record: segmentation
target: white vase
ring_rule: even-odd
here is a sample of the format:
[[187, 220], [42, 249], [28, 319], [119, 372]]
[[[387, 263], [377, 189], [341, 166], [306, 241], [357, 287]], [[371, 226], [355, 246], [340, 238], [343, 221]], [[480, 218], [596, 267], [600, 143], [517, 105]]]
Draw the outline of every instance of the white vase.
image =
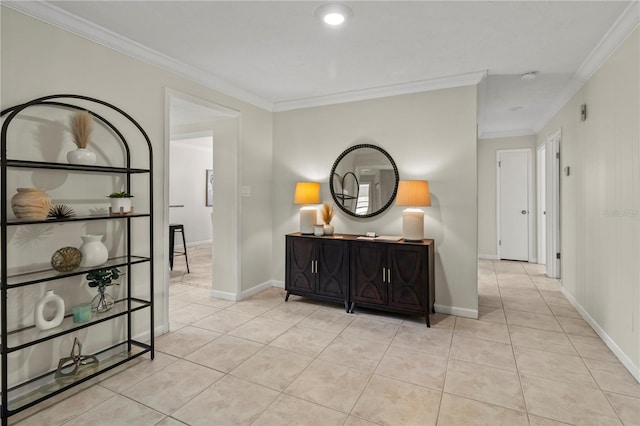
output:
[[132, 206], [131, 198], [128, 197], [124, 198], [111, 198], [111, 214], [125, 214], [131, 212]]
[[85, 165], [91, 165], [95, 164], [97, 158], [95, 153], [88, 150], [84, 148], [78, 148], [75, 150], [67, 152], [67, 160], [70, 164]]
[[324, 235], [333, 235], [334, 231], [334, 229], [333, 225], [329, 224], [325, 224], [324, 227], [323, 232], [324, 230]]
[[102, 242], [103, 235], [82, 235], [83, 244], [79, 248], [82, 255], [81, 267], [90, 267], [99, 266], [105, 263], [108, 258], [108, 249]]
[[[63, 300], [59, 295], [54, 294], [53, 290], [48, 290], [45, 296], [38, 301], [35, 307], [34, 316], [34, 321], [37, 328], [44, 331], [58, 326], [63, 322], [65, 311], [65, 305]], [[51, 320], [47, 320], [44, 315], [44, 310], [47, 304], [52, 303], [55, 305], [55, 314]]]

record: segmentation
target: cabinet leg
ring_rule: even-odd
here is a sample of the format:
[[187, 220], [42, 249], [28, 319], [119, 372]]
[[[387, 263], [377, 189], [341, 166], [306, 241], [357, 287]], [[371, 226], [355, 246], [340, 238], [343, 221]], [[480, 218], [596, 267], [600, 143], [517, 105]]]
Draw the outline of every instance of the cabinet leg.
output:
[[288, 291], [286, 293], [285, 302], [287, 302], [290, 294]]
[[352, 302], [350, 305], [349, 309], [348, 309], [347, 313], [354, 313], [355, 306], [355, 302]]
[[349, 313], [350, 309], [348, 301], [345, 300], [344, 303], [346, 313]]
[[427, 311], [425, 314], [425, 320], [427, 327], [431, 328], [430, 327], [430, 323], [429, 314]]

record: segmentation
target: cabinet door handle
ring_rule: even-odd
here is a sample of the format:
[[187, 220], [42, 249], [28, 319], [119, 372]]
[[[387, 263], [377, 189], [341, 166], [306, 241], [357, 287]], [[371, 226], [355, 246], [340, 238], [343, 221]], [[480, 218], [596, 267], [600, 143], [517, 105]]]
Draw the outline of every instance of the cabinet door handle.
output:
[[317, 261], [312, 261], [312, 273], [317, 273]]
[[388, 269], [387, 270], [388, 279], [387, 280], [388, 284], [391, 284], [391, 272], [390, 268]]
[[387, 269], [383, 267], [382, 270], [382, 281], [383, 283], [386, 282], [386, 276], [385, 271], [386, 273], [385, 269]]

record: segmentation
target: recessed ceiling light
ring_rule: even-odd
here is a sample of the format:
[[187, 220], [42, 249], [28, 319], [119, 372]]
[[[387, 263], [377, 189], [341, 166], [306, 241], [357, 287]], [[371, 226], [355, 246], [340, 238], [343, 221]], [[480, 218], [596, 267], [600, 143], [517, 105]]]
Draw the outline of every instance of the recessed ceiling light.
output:
[[333, 26], [337, 26], [343, 24], [352, 14], [351, 9], [345, 5], [336, 3], [326, 4], [319, 7], [315, 12], [315, 16], [327, 24]]
[[532, 72], [528, 72], [521, 74], [521, 79], [524, 80], [532, 80], [536, 79], [537, 75], [537, 72], [535, 71], [530, 71]]

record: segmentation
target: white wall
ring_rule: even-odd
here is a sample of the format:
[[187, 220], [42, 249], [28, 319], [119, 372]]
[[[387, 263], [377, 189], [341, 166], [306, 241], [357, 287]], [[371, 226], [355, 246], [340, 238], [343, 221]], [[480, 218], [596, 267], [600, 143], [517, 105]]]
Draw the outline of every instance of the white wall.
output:
[[[502, 149], [512, 149], [527, 148], [531, 149], [532, 167], [532, 177], [535, 178], [535, 152], [536, 138], [534, 134], [530, 136], [510, 137], [490, 139], [479, 139], [478, 144], [478, 249], [480, 258], [497, 258], [496, 189], [496, 151]], [[534, 226], [533, 232], [534, 238], [533, 245], [534, 249], [533, 256], [536, 257], [535, 225], [536, 221], [535, 214], [535, 181], [532, 186], [534, 203], [531, 207], [531, 214]]]
[[[430, 184], [432, 206], [425, 208], [425, 238], [435, 238], [436, 256], [436, 290], [435, 299], [441, 310], [452, 310], [461, 315], [477, 316], [477, 273], [476, 86], [466, 87], [276, 113], [274, 123], [274, 193], [275, 208], [274, 219], [273, 274], [276, 279], [284, 281], [284, 266], [285, 234], [299, 231], [299, 206], [292, 204], [295, 182], [306, 180], [321, 182], [321, 199], [333, 203], [329, 190], [328, 178], [333, 162], [349, 146], [359, 143], [372, 143], [385, 149], [396, 162], [401, 179], [428, 179]], [[356, 219], [337, 210], [333, 224], [337, 233], [363, 234], [368, 230], [381, 234], [402, 235], [402, 208], [393, 206], [380, 215], [369, 219]]]
[[[242, 291], [270, 281], [271, 275], [272, 219], [271, 175], [272, 167], [272, 114], [266, 111], [222, 94], [174, 74], [155, 67], [6, 8], [1, 7], [1, 32], [2, 54], [0, 87], [2, 108], [42, 96], [57, 93], [77, 93], [105, 100], [118, 106], [134, 117], [148, 133], [153, 143], [154, 167], [154, 222], [155, 295], [157, 303], [155, 309], [156, 327], [165, 321], [163, 305], [165, 280], [168, 275], [167, 252], [168, 244], [164, 210], [170, 201], [164, 197], [165, 131], [165, 89], [170, 88], [240, 112], [240, 157], [234, 163], [238, 165], [237, 178], [240, 185], [250, 185], [253, 189], [251, 197], [242, 198], [239, 202], [239, 217], [229, 217], [227, 223], [241, 223], [240, 236], [237, 242], [243, 255], [236, 275], [240, 277]], [[229, 253], [222, 251], [220, 255], [222, 262]]]
[[[185, 207], [169, 207], [169, 222], [183, 224], [185, 231], [185, 238], [188, 246], [210, 243], [212, 239], [212, 232], [211, 219], [212, 207], [205, 206], [205, 196], [206, 188], [205, 183], [206, 169], [213, 170], [213, 156], [212, 137], [203, 137], [194, 139], [170, 140], [170, 194], [169, 201], [170, 205], [181, 205]], [[179, 234], [176, 234], [176, 246], [181, 246], [182, 242]]]
[[[576, 302], [581, 311], [636, 377], [640, 381], [640, 191], [640, 31], [636, 28], [581, 89], [545, 127], [538, 136], [538, 143], [542, 143], [558, 129], [562, 128], [561, 155], [561, 167], [571, 167], [571, 175], [561, 177], [561, 228], [562, 284], [567, 295]], [[579, 120], [579, 105], [587, 104], [588, 118], [584, 123]]]

